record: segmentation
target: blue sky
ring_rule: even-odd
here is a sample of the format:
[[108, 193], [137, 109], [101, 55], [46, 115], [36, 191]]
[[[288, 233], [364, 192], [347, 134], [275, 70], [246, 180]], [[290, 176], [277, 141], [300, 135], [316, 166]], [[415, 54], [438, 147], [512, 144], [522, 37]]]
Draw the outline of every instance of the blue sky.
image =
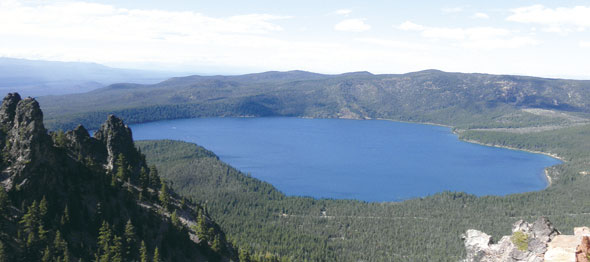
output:
[[0, 56], [50, 60], [95, 62], [111, 66], [146, 69], [172, 70], [208, 74], [230, 74], [256, 72], [271, 70], [305, 70], [324, 73], [338, 73], [354, 71], [369, 71], [375, 73], [401, 73], [433, 68], [447, 71], [476, 72], [590, 79], [590, 1], [531, 1], [527, 0], [495, 1], [275, 1], [192, 1], [170, 0], [166, 1], [60, 0], [0, 0]]

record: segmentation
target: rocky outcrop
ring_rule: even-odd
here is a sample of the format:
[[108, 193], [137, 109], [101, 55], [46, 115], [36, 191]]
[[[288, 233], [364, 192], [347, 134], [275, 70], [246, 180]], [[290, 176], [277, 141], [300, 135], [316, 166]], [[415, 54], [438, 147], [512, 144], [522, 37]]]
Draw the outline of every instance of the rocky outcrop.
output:
[[0, 108], [0, 124], [4, 127], [11, 127], [16, 112], [16, 108], [18, 103], [21, 99], [20, 95], [17, 93], [9, 93], [4, 99], [1, 107]]
[[106, 146], [107, 156], [105, 165], [107, 170], [111, 171], [115, 168], [117, 159], [120, 153], [124, 155], [130, 166], [134, 167], [138, 167], [145, 165], [141, 155], [135, 147], [133, 141], [131, 129], [124, 124], [122, 120], [113, 115], [109, 115], [106, 121], [94, 135], [95, 138]]
[[123, 155], [129, 167], [137, 171], [142, 167], [146, 166], [145, 161], [140, 152], [136, 149], [133, 141], [131, 129], [124, 124], [122, 120], [113, 115], [110, 115], [100, 129], [95, 132], [94, 137], [91, 137], [86, 129], [80, 125], [74, 129], [65, 133], [65, 145], [72, 157], [86, 161], [90, 161], [103, 167], [109, 172], [114, 172], [117, 167], [117, 162], [119, 155]]
[[512, 230], [513, 234], [510, 236], [504, 236], [498, 242], [494, 244], [491, 237], [483, 232], [472, 229], [468, 230], [462, 237], [464, 239], [467, 255], [464, 261], [469, 262], [515, 262], [519, 261], [536, 262], [544, 261], [544, 255], [547, 250], [548, 243], [556, 236], [560, 234], [554, 227], [548, 219], [541, 217], [531, 224], [521, 220], [516, 222], [513, 226]]
[[16, 186], [24, 186], [29, 180], [32, 173], [39, 173], [50, 163], [55, 163], [56, 155], [52, 147], [52, 142], [43, 124], [43, 115], [38, 103], [35, 99], [29, 97], [22, 100], [18, 94], [12, 93], [5, 97], [0, 111], [1, 137], [3, 142], [2, 147], [3, 161], [1, 182], [9, 190]]
[[[111, 236], [127, 235], [130, 229], [135, 245], [141, 241], [143, 248], [160, 247], [169, 253], [162, 258], [168, 261], [229, 261], [238, 257], [237, 253], [226, 240], [219, 226], [209, 219], [201, 206], [180, 199], [173, 190], [167, 189], [165, 195], [157, 190], [161, 185], [138, 179], [141, 174], [140, 169], [146, 166], [144, 157], [134, 146], [130, 129], [117, 117], [109, 116], [106, 122], [93, 138], [82, 125], [68, 132], [59, 131], [48, 134], [43, 124], [43, 114], [34, 98], [21, 99], [17, 93], [7, 95], [0, 107], [0, 180], [2, 194], [0, 221], [2, 227], [3, 261], [35, 261], [52, 260], [68, 257], [74, 261], [88, 260], [104, 251], [97, 240], [96, 231], [106, 225]], [[212, 244], [202, 240], [191, 241], [190, 234], [196, 234], [193, 226], [197, 224], [195, 218], [205, 219], [203, 231], [216, 235]], [[139, 261], [139, 253], [115, 251], [121, 261]], [[47, 239], [55, 239], [59, 246], [50, 252], [45, 248]], [[209, 246], [216, 242], [225, 248], [224, 252]], [[125, 168], [116, 173], [111, 172], [122, 162]], [[155, 171], [149, 175], [154, 181], [161, 181]], [[135, 236], [133, 222], [142, 233]], [[24, 241], [22, 233], [30, 230]], [[109, 247], [114, 238], [106, 241]], [[109, 253], [106, 259], [115, 257]], [[162, 201], [160, 195], [165, 196]]]
[[486, 261], [482, 259], [487, 256], [490, 252], [490, 245], [492, 241], [491, 236], [483, 232], [474, 229], [470, 229], [462, 236], [466, 250], [467, 256], [465, 261]]
[[65, 134], [65, 142], [64, 146], [67, 148], [74, 158], [87, 161], [90, 160], [94, 163], [101, 164], [106, 164], [107, 160], [107, 152], [106, 148], [102, 142], [90, 136], [88, 131], [81, 125], [79, 125], [73, 130], [67, 131]]
[[576, 257], [576, 262], [589, 262], [590, 254], [590, 239], [588, 236], [584, 236], [580, 244], [577, 248], [575, 253]]
[[[140, 152], [135, 148], [131, 131], [119, 118], [111, 115], [92, 138], [82, 125], [65, 133], [53, 133], [54, 142], [43, 124], [43, 114], [37, 101], [31, 97], [23, 99], [16, 93], [11, 93], [5, 97], [0, 108], [0, 145], [2, 152], [2, 160], [0, 164], [0, 183], [8, 190], [18, 187], [25, 187], [32, 176], [39, 176], [39, 179], [35, 179], [37, 186], [49, 183], [58, 183], [52, 177], [60, 177], [56, 174], [68, 173], [76, 167], [76, 160], [87, 165], [89, 160], [98, 166], [106, 167], [107, 172], [112, 172], [115, 167], [118, 156], [122, 154], [131, 168], [137, 171], [142, 167], [146, 166], [145, 161]], [[64, 157], [63, 150], [67, 152], [70, 157]]]
[[574, 230], [574, 235], [559, 235], [552, 239], [548, 246], [548, 250], [545, 254], [545, 262], [565, 262], [584, 261], [582, 252], [587, 252], [588, 242], [584, 243], [584, 238], [590, 236], [590, 229], [586, 227], [575, 227]]

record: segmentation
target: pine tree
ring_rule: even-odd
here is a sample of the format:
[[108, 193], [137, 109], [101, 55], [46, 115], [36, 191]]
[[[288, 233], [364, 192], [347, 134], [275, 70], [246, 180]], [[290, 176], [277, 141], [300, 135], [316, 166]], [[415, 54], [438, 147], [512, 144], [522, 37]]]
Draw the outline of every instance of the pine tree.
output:
[[121, 153], [120, 153], [115, 164], [117, 167], [117, 169], [116, 178], [120, 179], [122, 181], [126, 181], [129, 176], [128, 169], [128, 164], [123, 154]]
[[97, 243], [98, 247], [97, 253], [95, 257], [101, 262], [105, 261], [106, 262], [110, 261], [111, 259], [110, 255], [111, 251], [110, 244], [111, 246], [112, 233], [109, 224], [105, 221], [104, 220], [101, 227], [99, 230], [99, 234]]
[[35, 236], [33, 232], [30, 232], [27, 236], [26, 243], [26, 247], [29, 248], [33, 246], [35, 244], [36, 240]]
[[133, 187], [131, 183], [131, 178], [127, 178], [127, 193], [128, 191], [129, 195], [132, 195], [133, 193]]
[[148, 262], [148, 253], [147, 248], [144, 241], [142, 239], [140, 250], [140, 262]]
[[247, 250], [239, 248], [239, 261], [242, 262], [251, 262], [250, 254], [249, 253]]
[[37, 234], [40, 241], [45, 241], [47, 237], [47, 235], [49, 231], [47, 229], [46, 231], [44, 227], [41, 223], [38, 227], [38, 232]]
[[125, 229], [124, 235], [125, 239], [125, 257], [127, 261], [131, 261], [135, 259], [136, 257], [136, 244], [137, 240], [136, 238], [134, 226], [132, 224], [131, 220], [129, 219], [126, 224]]
[[70, 262], [69, 253], [69, 251], [66, 245], [66, 249], [64, 251], [64, 256], [62, 262]]
[[64, 227], [68, 225], [70, 221], [70, 219], [68, 205], [66, 205], [64, 209], [64, 211], [62, 215], [60, 220], [60, 224]]
[[209, 240], [213, 240], [214, 236], [215, 236], [215, 232], [214, 228], [210, 227], [209, 229], [208, 227], [207, 235], [207, 239]]
[[32, 201], [34, 202], [28, 207], [28, 212], [24, 215], [19, 223], [23, 225], [25, 233], [28, 235], [35, 232], [39, 223], [39, 211], [38, 206], [36, 201]]
[[[3, 241], [0, 240], [0, 262], [7, 262], [8, 260], [8, 254], [7, 256], [6, 251], [4, 247]], [[3, 189], [2, 190], [3, 192]]]
[[52, 260], [52, 256], [51, 251], [49, 248], [49, 246], [46, 246], [46, 248], [43, 252], [43, 254], [41, 260], [43, 262], [50, 262]]
[[175, 209], [174, 211], [171, 215], [171, 221], [174, 227], [180, 230], [182, 229], [182, 225], [179, 218], [178, 217], [177, 212]]
[[219, 237], [220, 236], [216, 235], [215, 236], [212, 243], [211, 248], [212, 250], [216, 252], [220, 252], [221, 250], [221, 243], [219, 239]]
[[66, 139], [64, 131], [60, 129], [56, 132], [52, 133], [52, 137], [55, 145], [58, 147], [65, 147], [67, 139], [66, 141]]
[[48, 212], [48, 204], [45, 196], [43, 196], [43, 197], [39, 204], [39, 215], [41, 219], [44, 219], [46, 216]]
[[147, 171], [143, 166], [140, 171], [140, 175], [139, 179], [140, 185], [142, 189], [142, 190], [146, 190], [149, 187], [150, 181], [149, 175]]
[[1, 188], [0, 186], [0, 217], [5, 216], [7, 213], [8, 206], [10, 205], [10, 201], [9, 197], [7, 193], [2, 186]]
[[167, 186], [165, 182], [162, 182], [161, 184], [161, 188], [159, 194], [159, 198], [161, 205], [164, 209], [168, 209], [169, 205], [170, 197], [168, 191]]
[[116, 175], [112, 175], [110, 176], [111, 178], [111, 185], [112, 187], [116, 187], [118, 186], [118, 182], [117, 177]]
[[205, 218], [199, 210], [199, 213], [197, 217], [196, 234], [199, 239], [200, 242], [206, 244], [208, 240], [207, 239], [207, 234], [208, 232]]
[[112, 239], [112, 244], [110, 247], [110, 254], [111, 260], [109, 261], [116, 262], [120, 262], [124, 261], [123, 254], [123, 250], [122, 241], [121, 237], [114, 235]]
[[57, 231], [54, 239], [53, 246], [53, 251], [63, 253], [66, 251], [67, 247], [67, 242], [62, 238], [61, 233], [60, 231]]
[[150, 183], [151, 187], [156, 188], [160, 186], [161, 185], [161, 181], [159, 175], [158, 176], [158, 171], [155, 165], [153, 165], [149, 167], [149, 171]]
[[156, 247], [154, 251], [153, 260], [153, 262], [161, 262], [160, 256], [159, 253], [159, 249]]
[[[39, 230], [40, 223], [39, 214], [39, 207], [36, 201], [32, 201], [34, 202], [29, 206], [26, 214], [22, 218], [19, 222], [23, 227], [24, 233], [25, 234], [21, 234], [24, 238], [26, 235], [26, 239], [24, 239], [27, 248], [33, 247], [37, 242], [38, 238], [37, 238]], [[31, 251], [30, 255], [34, 256]]]

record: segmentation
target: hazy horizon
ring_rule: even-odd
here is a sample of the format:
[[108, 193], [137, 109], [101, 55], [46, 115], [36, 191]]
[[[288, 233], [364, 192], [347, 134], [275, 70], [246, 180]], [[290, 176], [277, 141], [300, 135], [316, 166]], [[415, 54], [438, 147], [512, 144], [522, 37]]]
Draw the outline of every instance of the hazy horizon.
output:
[[[107, 67], [112, 69], [121, 70], [135, 70], [139, 71], [174, 74], [172, 77], [180, 77], [196, 75], [205, 76], [234, 76], [252, 74], [257, 74], [271, 72], [283, 72], [300, 71], [328, 75], [336, 75], [361, 72], [367, 72], [376, 75], [399, 74], [406, 74], [431, 70], [436, 70], [448, 73], [480, 74], [492, 74], [494, 73], [482, 72], [472, 72], [450, 71], [441, 70], [436, 68], [426, 68], [414, 71], [381, 73], [376, 73], [365, 70], [357, 71], [333, 72], [318, 72], [299, 69], [281, 70], [251, 71], [236, 72], [228, 71], [211, 72], [203, 71], [178, 71], [170, 70], [146, 69], [127, 67], [123, 67], [109, 66], [107, 65], [89, 61], [66, 61], [44, 60], [38, 60], [22, 58], [4, 57], [0, 57], [0, 59], [14, 59], [25, 60], [35, 62], [44, 62], [73, 63], [90, 64]], [[590, 76], [587, 77], [583, 76], [566, 76], [562, 77], [556, 76], [522, 75], [517, 74], [495, 74], [498, 75], [514, 75], [544, 78], [550, 78], [574, 80], [590, 80]], [[191, 70], [188, 67], [187, 70]]]
[[320, 4], [309, 1], [285, 2], [270, 1], [242, 2], [238, 1], [206, 2], [193, 2], [184, 0], [158, 1], [65, 0], [61, 1], [13, 0], [0, 0], [0, 36], [3, 40], [0, 50], [0, 56], [37, 60], [93, 62], [113, 67], [147, 70], [194, 72], [205, 74], [239, 74], [270, 71], [300, 70], [330, 74], [359, 71], [368, 71], [376, 74], [389, 73], [403, 73], [431, 69], [454, 72], [525, 75], [545, 77], [588, 79], [590, 75], [585, 69], [590, 57], [590, 39], [586, 31], [590, 29], [590, 5], [583, 1], [561, 1], [557, 3], [545, 0], [499, 1], [488, 3], [455, 0], [442, 3], [431, 1], [408, 3], [391, 2], [325, 1]]

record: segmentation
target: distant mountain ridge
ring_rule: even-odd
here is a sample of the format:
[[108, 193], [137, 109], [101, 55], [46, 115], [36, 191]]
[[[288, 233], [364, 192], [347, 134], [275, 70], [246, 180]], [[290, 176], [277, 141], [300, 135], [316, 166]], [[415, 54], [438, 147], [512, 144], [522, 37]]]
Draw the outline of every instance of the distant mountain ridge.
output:
[[34, 96], [67, 94], [70, 93], [81, 93], [112, 84], [122, 82], [140, 83], [145, 84], [161, 82], [175, 74], [168, 72], [158, 72], [145, 70], [123, 69], [109, 67], [95, 63], [79, 62], [65, 62], [19, 59], [15, 58], [0, 57], [0, 92], [19, 92], [25, 95]]
[[232, 76], [193, 76], [172, 78], [154, 85], [118, 84], [95, 90], [90, 93], [40, 98], [41, 105], [47, 113], [50, 128], [68, 128], [74, 123], [81, 122], [90, 127], [96, 127], [99, 122], [93, 119], [101, 119], [109, 113], [116, 113], [131, 123], [177, 118], [239, 116], [282, 116], [328, 118], [381, 118], [406, 121], [427, 122], [451, 125], [478, 124], [494, 127], [504, 127], [516, 124], [522, 125], [523, 121], [507, 121], [507, 119], [522, 118], [540, 123], [562, 121], [526, 112], [521, 109], [534, 109], [553, 110], [579, 115], [590, 114], [590, 81], [541, 78], [524, 76], [454, 73], [450, 73], [437, 70], [426, 70], [411, 73], [374, 75], [367, 72], [359, 72], [336, 75], [325, 75], [302, 71], [272, 72]]

